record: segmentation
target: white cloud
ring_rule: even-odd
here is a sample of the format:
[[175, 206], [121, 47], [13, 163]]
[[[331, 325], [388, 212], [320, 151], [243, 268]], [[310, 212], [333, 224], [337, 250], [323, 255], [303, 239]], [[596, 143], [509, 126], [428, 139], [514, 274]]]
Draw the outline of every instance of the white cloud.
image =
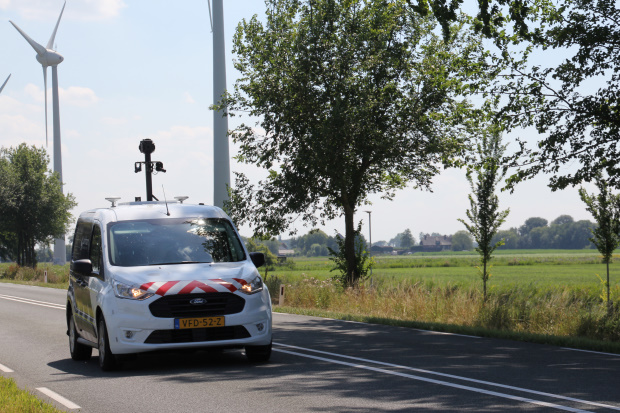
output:
[[2, 146], [15, 146], [23, 142], [30, 144], [41, 145], [45, 143], [43, 126], [43, 122], [37, 122], [22, 115], [16, 115], [0, 114], [0, 130], [2, 130]]
[[195, 102], [195, 101], [192, 96], [191, 96], [189, 92], [185, 92], [184, 95], [185, 100], [187, 103], [194, 104]]
[[[128, 7], [123, 0], [82, 0], [71, 2], [66, 9], [64, 16], [69, 19], [90, 21], [107, 19], [116, 17], [124, 7]], [[0, 0], [0, 9], [5, 10], [13, 10], [17, 12], [26, 19], [33, 20], [53, 20], [57, 19], [63, 3], [62, 1], [36, 0]]]
[[[89, 88], [72, 86], [66, 89], [59, 87], [59, 98], [62, 104], [80, 107], [88, 107], [96, 104], [99, 100], [94, 91]], [[25, 93], [32, 98], [35, 102], [44, 103], [44, 91], [35, 84], [29, 83], [24, 89]], [[51, 108], [52, 89], [48, 87], [48, 104]]]
[[43, 103], [44, 101], [44, 94], [43, 89], [39, 88], [37, 85], [30, 83], [25, 86], [24, 91], [27, 95], [31, 97], [35, 102], [38, 102]]
[[25, 142], [30, 145], [44, 145], [45, 141], [44, 122], [44, 116], [42, 108], [38, 105], [29, 104], [25, 104], [9, 95], [0, 96], [0, 130], [2, 133], [0, 136], [0, 144], [3, 146], [14, 146], [20, 143]]
[[164, 131], [160, 131], [148, 137], [155, 142], [159, 140], [180, 140], [211, 139], [212, 135], [212, 129], [208, 127], [173, 126], [169, 129]]
[[87, 107], [96, 104], [99, 100], [92, 89], [88, 88], [71, 86], [67, 89], [59, 88], [59, 97], [63, 103], [75, 106], [82, 107]]

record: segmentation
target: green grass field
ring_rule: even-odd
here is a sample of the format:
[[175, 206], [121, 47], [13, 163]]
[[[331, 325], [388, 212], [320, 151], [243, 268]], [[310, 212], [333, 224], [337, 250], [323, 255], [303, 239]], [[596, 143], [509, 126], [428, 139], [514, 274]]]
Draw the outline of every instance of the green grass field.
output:
[[[541, 288], [563, 288], [568, 287], [581, 289], [598, 290], [601, 282], [595, 274], [606, 277], [606, 266], [602, 264], [600, 254], [595, 250], [499, 250], [491, 263], [491, 277], [488, 284], [492, 287], [507, 288], [514, 286], [532, 285]], [[397, 284], [404, 282], [428, 282], [440, 286], [450, 285], [471, 286], [481, 283], [477, 267], [479, 263], [478, 256], [469, 252], [445, 252], [429, 254], [419, 253], [406, 256], [375, 256], [376, 265], [373, 269], [373, 281], [382, 285]], [[293, 268], [277, 268], [269, 273], [289, 282], [310, 276], [324, 281], [336, 274], [329, 270], [334, 266], [327, 257], [295, 257], [290, 259], [294, 264]], [[620, 287], [620, 265], [613, 263], [610, 267], [610, 285]]]

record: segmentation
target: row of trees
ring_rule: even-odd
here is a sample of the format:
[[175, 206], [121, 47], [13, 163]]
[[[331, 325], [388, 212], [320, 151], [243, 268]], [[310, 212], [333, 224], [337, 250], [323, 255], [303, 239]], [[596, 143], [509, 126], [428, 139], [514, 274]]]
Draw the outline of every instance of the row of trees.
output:
[[43, 148], [29, 147], [24, 143], [15, 148], [0, 148], [0, 259], [14, 261], [21, 266], [35, 267], [37, 262], [36, 246], [46, 246], [56, 237], [63, 236], [69, 229], [71, 222], [70, 211], [76, 204], [71, 194], [63, 195], [61, 183], [57, 175], [48, 170], [49, 158]]
[[[620, 10], [615, 2], [606, 0], [566, 0], [555, 5], [545, 0], [481, 0], [476, 16], [468, 17], [459, 13], [461, 2], [449, 0], [268, 0], [265, 24], [254, 18], [239, 25], [233, 41], [237, 69], [241, 75], [233, 91], [215, 107], [226, 108], [230, 115], [247, 115], [260, 120], [254, 125], [243, 124], [230, 134], [240, 146], [239, 160], [270, 170], [268, 178], [257, 185], [239, 173], [227, 208], [237, 222], [250, 224], [258, 235], [283, 233], [298, 217], [314, 225], [337, 217], [344, 217], [347, 282], [354, 285], [361, 275], [356, 272], [354, 213], [376, 192], [390, 199], [395, 190], [409, 185], [428, 190], [441, 168], [469, 164], [473, 195], [467, 223], [477, 239], [475, 226], [495, 225], [478, 212], [484, 210], [500, 217], [506, 212], [482, 203], [493, 199], [487, 183], [503, 180], [507, 164], [517, 168], [507, 177], [510, 187], [541, 172], [551, 173], [550, 186], [555, 190], [588, 181], [604, 170], [612, 186], [620, 182], [618, 139], [620, 120], [616, 105], [620, 66], [618, 25]], [[532, 150], [524, 139], [518, 152], [507, 157], [477, 150], [487, 137], [531, 126], [542, 135]], [[539, 64], [528, 59], [534, 51], [559, 48], [567, 57]], [[600, 88], [582, 89], [583, 82], [603, 78], [605, 82]], [[444, 36], [436, 35], [440, 26]]]
[[535, 217], [527, 219], [524, 225], [518, 228], [512, 228], [505, 230], [498, 230], [493, 239], [494, 244], [503, 238], [504, 244], [499, 248], [506, 249], [576, 249], [589, 248], [593, 246], [590, 240], [592, 236], [592, 231], [596, 228], [596, 224], [587, 220], [574, 221], [572, 217], [567, 215], [563, 215], [553, 220], [548, 226], [548, 220], [541, 218]]

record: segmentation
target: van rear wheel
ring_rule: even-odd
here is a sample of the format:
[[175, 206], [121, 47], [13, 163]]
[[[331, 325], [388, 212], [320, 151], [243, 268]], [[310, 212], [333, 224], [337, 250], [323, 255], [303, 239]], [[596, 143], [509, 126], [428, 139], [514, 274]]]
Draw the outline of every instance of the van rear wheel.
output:
[[82, 344], [77, 341], [79, 336], [78, 335], [72, 313], [69, 318], [69, 343], [71, 358], [74, 360], [79, 361], [90, 360], [92, 353], [92, 347]]
[[109, 340], [105, 321], [102, 316], [98, 324], [98, 340], [99, 362], [100, 368], [104, 371], [111, 371], [117, 369], [117, 363], [116, 356], [111, 352], [109, 344]]

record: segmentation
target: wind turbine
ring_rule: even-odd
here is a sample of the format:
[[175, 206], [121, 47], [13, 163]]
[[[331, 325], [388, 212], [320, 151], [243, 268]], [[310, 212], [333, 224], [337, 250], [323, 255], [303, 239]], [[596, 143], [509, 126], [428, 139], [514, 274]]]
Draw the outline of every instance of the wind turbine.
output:
[[[223, 116], [222, 111], [214, 111], [214, 206], [223, 207], [224, 201], [228, 200], [228, 188], [230, 185], [230, 164], [228, 135], [228, 116]], [[226, 72], [224, 27], [223, 8], [223, 0], [213, 0], [213, 15], [211, 23], [213, 35], [213, 101], [215, 105], [220, 102], [222, 96], [226, 91]], [[209, 11], [211, 12], [210, 1], [209, 1]]]
[[[45, 114], [46, 146], [48, 142], [47, 115], [47, 67], [52, 66], [52, 83], [53, 105], [53, 146], [54, 172], [58, 173], [62, 189], [62, 170], [61, 141], [59, 111], [58, 84], [57, 66], [64, 60], [63, 56], [52, 49], [59, 24], [66, 5], [65, 1], [54, 30], [45, 48], [33, 40], [13, 22], [10, 22], [32, 47], [37, 52], [36, 59], [42, 66], [44, 79], [45, 99]], [[64, 236], [55, 240], [54, 255], [54, 264], [64, 265], [66, 261], [65, 240]]]
[[9, 74], [9, 75], [5, 81], [0, 88], [0, 93], [1, 93], [8, 81], [11, 76], [11, 74]]

